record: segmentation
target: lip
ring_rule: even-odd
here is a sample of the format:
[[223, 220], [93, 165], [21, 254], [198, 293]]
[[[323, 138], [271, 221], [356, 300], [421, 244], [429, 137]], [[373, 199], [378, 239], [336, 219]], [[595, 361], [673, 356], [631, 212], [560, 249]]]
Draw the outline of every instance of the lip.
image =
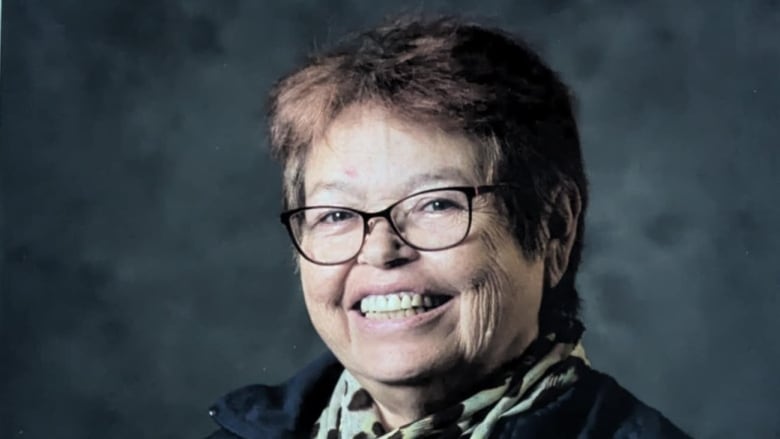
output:
[[348, 318], [360, 332], [368, 333], [378, 335], [409, 330], [429, 324], [436, 320], [449, 309], [452, 307], [457, 297], [453, 297], [443, 304], [429, 311], [420, 314], [416, 314], [412, 316], [394, 319], [379, 319], [375, 320], [364, 317], [360, 311], [351, 309], [348, 312]]

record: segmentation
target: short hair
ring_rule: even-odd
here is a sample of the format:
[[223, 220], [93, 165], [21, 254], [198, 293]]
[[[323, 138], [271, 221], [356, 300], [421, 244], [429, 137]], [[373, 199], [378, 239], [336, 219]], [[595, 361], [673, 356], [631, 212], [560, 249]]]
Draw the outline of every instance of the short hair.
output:
[[284, 167], [284, 208], [298, 207], [304, 203], [303, 169], [307, 153], [312, 144], [324, 135], [331, 124], [346, 108], [358, 105], [377, 106], [403, 121], [428, 124], [468, 138], [474, 142], [487, 183], [508, 183], [528, 190], [499, 192], [511, 230], [527, 257], [539, 257], [544, 248], [543, 223], [554, 217], [552, 196], [561, 188], [578, 190], [581, 201], [576, 237], [566, 272], [554, 289], [545, 289], [540, 314], [540, 328], [560, 316], [570, 319], [579, 317], [580, 300], [573, 284], [580, 260], [584, 233], [584, 214], [587, 203], [587, 186], [571, 92], [555, 72], [522, 40], [504, 31], [450, 17], [432, 19], [408, 16], [351, 36], [329, 48], [310, 55], [304, 65], [277, 82], [270, 93], [268, 111], [271, 153]]

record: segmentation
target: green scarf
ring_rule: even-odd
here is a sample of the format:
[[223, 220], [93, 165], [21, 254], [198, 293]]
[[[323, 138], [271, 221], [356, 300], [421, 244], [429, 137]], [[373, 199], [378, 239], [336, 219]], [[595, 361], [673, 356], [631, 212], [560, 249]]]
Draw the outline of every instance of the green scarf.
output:
[[581, 329], [576, 332], [576, 338], [557, 336], [555, 332], [536, 339], [517, 360], [513, 361], [486, 386], [461, 402], [435, 413], [390, 431], [386, 431], [379, 419], [376, 406], [368, 393], [346, 369], [338, 381], [328, 404], [313, 427], [312, 438], [323, 439], [345, 438], [352, 439], [413, 439], [439, 437], [455, 438], [467, 435], [473, 439], [487, 439], [500, 418], [528, 411], [541, 405], [568, 389], [577, 379], [577, 367], [580, 362], [588, 363], [579, 340]]

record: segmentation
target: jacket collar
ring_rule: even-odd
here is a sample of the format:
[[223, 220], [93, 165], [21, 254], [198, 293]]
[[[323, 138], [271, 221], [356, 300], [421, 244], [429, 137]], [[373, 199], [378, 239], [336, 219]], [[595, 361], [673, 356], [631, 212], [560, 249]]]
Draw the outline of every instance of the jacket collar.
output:
[[244, 439], [305, 437], [329, 399], [336, 382], [343, 368], [331, 352], [326, 352], [309, 364], [287, 381], [277, 386], [251, 385], [236, 390], [219, 399], [209, 410], [209, 414], [222, 428]]

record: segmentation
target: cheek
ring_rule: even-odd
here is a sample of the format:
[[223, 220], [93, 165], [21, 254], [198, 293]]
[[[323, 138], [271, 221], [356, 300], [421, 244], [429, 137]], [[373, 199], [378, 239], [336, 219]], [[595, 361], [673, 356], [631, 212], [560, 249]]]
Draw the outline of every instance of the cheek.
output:
[[346, 327], [346, 316], [341, 305], [343, 296], [344, 287], [345, 268], [337, 266], [331, 267], [325, 267], [305, 262], [301, 262], [300, 270], [301, 284], [303, 290], [304, 300], [309, 318], [314, 328], [324, 342], [333, 350], [339, 352], [349, 343]]
[[502, 284], [501, 273], [492, 269], [481, 269], [475, 274], [470, 287], [461, 297], [459, 340], [462, 352], [469, 361], [476, 360], [479, 355], [490, 343], [500, 322], [500, 310], [502, 299]]
[[345, 273], [345, 268], [338, 266], [321, 266], [310, 263], [307, 261], [302, 261], [300, 267], [300, 278], [305, 301], [310, 313], [319, 311], [315, 307], [338, 305], [343, 294]]
[[459, 339], [463, 353], [469, 360], [476, 360], [483, 356], [486, 350], [499, 344], [515, 344], [518, 338], [526, 338], [536, 325], [536, 316], [538, 312], [538, 301], [534, 299], [541, 294], [541, 281], [537, 264], [527, 262], [508, 236], [499, 230], [493, 230], [480, 235], [481, 252], [483, 256], [478, 266], [473, 267], [469, 286], [462, 296]]

